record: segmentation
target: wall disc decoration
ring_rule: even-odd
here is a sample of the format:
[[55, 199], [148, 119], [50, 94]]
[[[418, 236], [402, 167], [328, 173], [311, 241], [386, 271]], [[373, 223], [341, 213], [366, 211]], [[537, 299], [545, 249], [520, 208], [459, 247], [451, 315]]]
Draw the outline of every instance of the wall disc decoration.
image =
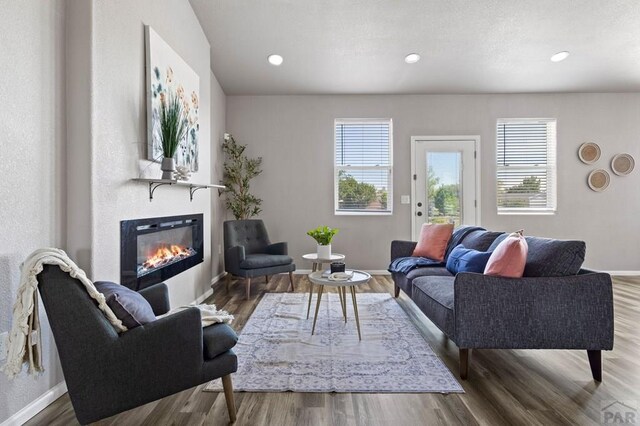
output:
[[582, 144], [579, 148], [578, 155], [581, 161], [586, 164], [592, 164], [598, 160], [601, 155], [601, 151], [599, 145], [591, 142], [587, 142]]
[[622, 154], [618, 154], [614, 156], [611, 162], [611, 168], [614, 173], [619, 176], [625, 176], [631, 173], [635, 166], [635, 161], [633, 157], [629, 154], [624, 153]]
[[608, 172], [602, 169], [596, 169], [591, 172], [588, 176], [588, 184], [590, 188], [594, 191], [599, 192], [603, 191], [609, 186], [610, 180], [610, 176]]

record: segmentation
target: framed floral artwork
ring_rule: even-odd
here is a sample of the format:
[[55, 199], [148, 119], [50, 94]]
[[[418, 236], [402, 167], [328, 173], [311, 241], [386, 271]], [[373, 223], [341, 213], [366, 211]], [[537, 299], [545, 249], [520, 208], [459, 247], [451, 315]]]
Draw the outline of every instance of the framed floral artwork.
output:
[[163, 157], [162, 147], [159, 136], [160, 124], [159, 118], [161, 103], [172, 97], [176, 96], [180, 99], [185, 122], [187, 129], [175, 155], [176, 165], [188, 167], [192, 171], [198, 171], [199, 137], [199, 77], [187, 63], [149, 26], [145, 26], [146, 54], [147, 124], [148, 128], [147, 157], [150, 161], [160, 162]]

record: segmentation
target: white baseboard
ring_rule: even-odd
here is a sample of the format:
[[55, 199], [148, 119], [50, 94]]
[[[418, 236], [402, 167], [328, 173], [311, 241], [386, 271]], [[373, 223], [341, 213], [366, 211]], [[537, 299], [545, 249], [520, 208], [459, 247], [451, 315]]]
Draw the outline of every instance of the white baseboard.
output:
[[67, 390], [66, 382], [63, 381], [50, 389], [38, 398], [29, 404], [0, 424], [0, 426], [19, 426], [24, 424], [68, 391]]
[[223, 272], [212, 278], [211, 282], [210, 287], [206, 292], [191, 303], [191, 305], [195, 305], [200, 304], [203, 302], [213, 294], [213, 285], [219, 281], [225, 274], [225, 272]]

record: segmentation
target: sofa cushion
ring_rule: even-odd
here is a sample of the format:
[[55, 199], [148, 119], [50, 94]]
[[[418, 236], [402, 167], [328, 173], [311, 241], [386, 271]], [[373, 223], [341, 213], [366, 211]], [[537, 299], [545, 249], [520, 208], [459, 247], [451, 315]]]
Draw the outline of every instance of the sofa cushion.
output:
[[450, 337], [454, 337], [454, 285], [455, 277], [451, 276], [427, 276], [416, 278], [413, 282], [413, 291], [412, 300], [431, 321]]
[[502, 232], [477, 230], [470, 233], [460, 242], [465, 248], [469, 249], [473, 249], [482, 252], [486, 252], [494, 241], [497, 238], [505, 233]]
[[527, 242], [529, 247], [529, 251], [524, 272], [524, 276], [531, 277], [547, 277], [576, 275], [579, 271], [584, 261], [586, 250], [585, 242], [574, 240], [562, 240], [534, 237], [526, 237]]
[[265, 268], [282, 265], [287, 265], [293, 263], [292, 258], [286, 255], [255, 254], [248, 254], [245, 258], [240, 264], [240, 268], [245, 269], [258, 269]]
[[452, 250], [447, 260], [446, 268], [450, 273], [455, 275], [459, 272], [468, 272], [483, 273], [483, 272], [491, 254], [491, 252], [485, 252], [467, 248], [461, 244]]
[[485, 267], [484, 274], [504, 277], [517, 278], [522, 277], [527, 260], [528, 245], [521, 231], [512, 233], [499, 244], [491, 254]]
[[124, 326], [130, 329], [155, 321], [156, 317], [151, 306], [143, 296], [136, 292], [122, 285], [116, 283], [105, 281], [96, 281], [94, 284], [97, 290], [105, 296], [106, 302], [117, 318], [121, 320]]
[[228, 325], [224, 323], [218, 323], [203, 328], [203, 346], [205, 359], [212, 359], [234, 347], [238, 339], [237, 335], [233, 329]]
[[[586, 246], [583, 241], [573, 240], [561, 240], [529, 236], [525, 238], [529, 247], [526, 265], [523, 276], [530, 277], [540, 277], [565, 276], [574, 275], [578, 273], [584, 261], [586, 250]], [[506, 237], [506, 233], [496, 239], [487, 251], [491, 251]]]
[[419, 240], [413, 252], [412, 256], [423, 257], [435, 260], [442, 262], [444, 259], [448, 243], [451, 238], [453, 232], [454, 226], [453, 224], [425, 224], [422, 225]]

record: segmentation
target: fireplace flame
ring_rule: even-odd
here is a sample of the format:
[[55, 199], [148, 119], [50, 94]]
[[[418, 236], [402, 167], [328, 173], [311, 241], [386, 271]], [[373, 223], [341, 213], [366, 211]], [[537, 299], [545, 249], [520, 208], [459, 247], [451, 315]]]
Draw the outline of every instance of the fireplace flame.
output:
[[175, 261], [181, 259], [191, 256], [194, 252], [193, 249], [178, 245], [172, 245], [168, 246], [163, 246], [158, 248], [143, 264], [143, 268], [147, 270], [157, 268], [166, 265]]

